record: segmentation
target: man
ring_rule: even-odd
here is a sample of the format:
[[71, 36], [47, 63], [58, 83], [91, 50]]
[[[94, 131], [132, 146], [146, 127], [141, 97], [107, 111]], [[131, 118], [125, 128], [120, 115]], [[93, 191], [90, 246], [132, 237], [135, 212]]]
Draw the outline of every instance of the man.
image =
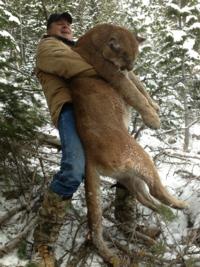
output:
[[67, 12], [59, 14], [51, 14], [47, 22], [47, 33], [38, 44], [36, 56], [36, 74], [42, 86], [47, 102], [53, 123], [58, 129], [60, 137], [62, 154], [60, 171], [54, 176], [49, 188], [45, 194], [43, 202], [39, 212], [38, 223], [33, 235], [34, 241], [35, 259], [33, 259], [35, 266], [42, 267], [54, 267], [56, 263], [53, 252], [53, 247], [57, 238], [65, 216], [69, 208], [71, 199], [74, 193], [77, 189], [84, 178], [85, 164], [85, 160], [84, 151], [80, 140], [76, 130], [72, 102], [69, 89], [68, 88], [67, 79], [77, 75], [90, 76], [97, 75], [92, 67], [88, 64], [76, 53], [71, 48], [74, 44], [71, 26], [72, 22], [72, 16]]
[[[71, 49], [75, 44], [72, 39], [73, 37], [71, 26], [72, 22], [72, 18], [68, 11], [60, 14], [56, 13], [49, 16], [47, 23], [47, 33], [38, 44], [36, 56], [36, 74], [42, 86], [47, 102], [53, 123], [58, 129], [60, 137], [62, 154], [60, 170], [54, 177], [45, 195], [39, 212], [38, 221], [34, 234], [34, 246], [35, 254], [32, 262], [38, 267], [52, 267], [56, 266], [53, 250], [55, 242], [59, 234], [60, 227], [62, 226], [65, 216], [70, 206], [71, 199], [82, 181], [84, 177], [85, 167], [85, 160], [84, 151], [75, 126], [75, 121], [72, 101], [69, 90], [67, 80], [75, 76], [95, 76], [97, 75], [92, 66], [88, 64], [76, 53]], [[122, 190], [123, 196], [129, 197], [129, 193], [124, 189], [120, 187], [120, 195], [117, 191], [116, 198], [120, 200], [121, 205], [116, 204], [116, 216], [118, 211], [125, 202], [120, 196]], [[130, 204], [127, 209], [130, 211]]]

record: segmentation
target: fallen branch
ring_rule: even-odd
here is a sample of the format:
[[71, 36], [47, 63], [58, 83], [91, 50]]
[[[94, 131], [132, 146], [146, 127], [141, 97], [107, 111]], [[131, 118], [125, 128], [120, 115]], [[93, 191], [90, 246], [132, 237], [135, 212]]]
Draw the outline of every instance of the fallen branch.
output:
[[38, 132], [36, 136], [37, 136], [38, 141], [43, 144], [50, 146], [54, 148], [59, 149], [61, 148], [60, 140], [55, 136], [50, 135], [39, 132]]
[[5, 214], [1, 217], [0, 218], [0, 226], [2, 226], [6, 222], [13, 216], [19, 212], [26, 208], [27, 205], [25, 204], [23, 205], [21, 205], [10, 210]]
[[[157, 243], [154, 239], [149, 236], [146, 235], [136, 230], [131, 229], [130, 227], [124, 224], [121, 223], [116, 226], [126, 235], [131, 233], [133, 238], [129, 239], [129, 241], [133, 241], [134, 238], [136, 238], [143, 241], [145, 244], [149, 245], [153, 246], [151, 245], [156, 245]], [[107, 215], [102, 215], [106, 218], [113, 223], [116, 224], [116, 222], [111, 216]]]
[[195, 120], [186, 126], [184, 127], [171, 129], [166, 131], [160, 132], [157, 134], [152, 135], [154, 136], [159, 136], [165, 134], [170, 134], [177, 131], [184, 130], [191, 128], [192, 126], [200, 121], [200, 117], [197, 117]]
[[67, 262], [66, 267], [77, 267], [80, 262], [84, 261], [88, 258], [90, 254], [94, 249], [94, 247], [89, 240], [85, 240], [79, 247], [77, 251], [73, 253], [72, 259], [71, 260]]
[[7, 242], [5, 245], [0, 248], [0, 258], [11, 252], [13, 250], [18, 247], [18, 246], [21, 242], [27, 235], [32, 229], [36, 223], [37, 218], [33, 218], [29, 221], [31, 222], [24, 228], [24, 230], [13, 239], [12, 240]]

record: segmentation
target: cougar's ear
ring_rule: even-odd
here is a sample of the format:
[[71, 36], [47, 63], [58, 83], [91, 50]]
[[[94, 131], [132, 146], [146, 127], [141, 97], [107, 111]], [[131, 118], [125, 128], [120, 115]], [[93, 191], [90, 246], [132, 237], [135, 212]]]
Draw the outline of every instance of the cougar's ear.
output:
[[120, 45], [117, 39], [118, 38], [113, 37], [112, 36], [108, 42], [109, 47], [114, 51], [117, 52], [121, 51], [120, 50]]
[[93, 33], [91, 39], [93, 44], [95, 48], [98, 48], [101, 44], [102, 40], [101, 42], [100, 34], [98, 32], [94, 32], [96, 33]]
[[146, 39], [142, 37], [136, 35], [136, 38], [139, 43], [141, 43], [145, 41]]
[[106, 24], [100, 24], [96, 26], [95, 26], [91, 32], [91, 39], [94, 46], [94, 47], [99, 48], [100, 48], [105, 44], [109, 37], [110, 33], [112, 29], [112, 25]]

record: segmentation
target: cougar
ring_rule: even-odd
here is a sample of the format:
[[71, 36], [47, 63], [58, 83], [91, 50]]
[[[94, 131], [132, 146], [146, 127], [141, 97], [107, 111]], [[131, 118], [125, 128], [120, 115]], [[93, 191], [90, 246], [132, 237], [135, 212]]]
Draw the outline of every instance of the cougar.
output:
[[108, 24], [100, 24], [90, 30], [78, 40], [75, 50], [89, 63], [94, 67], [101, 78], [97, 77], [93, 77], [73, 78], [71, 82], [71, 89], [76, 118], [77, 128], [85, 150], [86, 158], [86, 198], [88, 210], [88, 218], [89, 226], [93, 240], [101, 255], [106, 261], [112, 263], [114, 267], [124, 266], [104, 242], [102, 234], [102, 210], [100, 200], [100, 175], [112, 177], [134, 194], [139, 202], [153, 210], [158, 210], [160, 206], [160, 202], [171, 207], [178, 209], [183, 209], [186, 205], [186, 203], [170, 195], [162, 184], [155, 166], [149, 155], [145, 151], [129, 133], [125, 122], [128, 112], [128, 107], [131, 106], [137, 110], [141, 115], [146, 124], [154, 128], [159, 127], [159, 119], [156, 111], [157, 107], [146, 92], [140, 91], [130, 79], [128, 75], [133, 66], [133, 62], [138, 54], [138, 47], [141, 40], [125, 28]]

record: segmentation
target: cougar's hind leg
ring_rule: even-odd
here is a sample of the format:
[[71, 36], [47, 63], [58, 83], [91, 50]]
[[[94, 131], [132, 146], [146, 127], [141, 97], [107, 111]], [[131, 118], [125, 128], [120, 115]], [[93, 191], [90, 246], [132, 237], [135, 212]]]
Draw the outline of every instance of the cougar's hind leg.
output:
[[100, 195], [100, 178], [94, 166], [92, 161], [88, 160], [86, 162], [86, 173], [85, 184], [86, 198], [88, 213], [88, 221], [90, 232], [91, 232], [92, 240], [98, 251], [98, 252], [106, 262], [110, 263], [113, 267], [121, 267], [119, 258], [108, 248], [104, 240], [103, 240], [102, 217], [102, 211]]
[[183, 209], [187, 207], [188, 206], [186, 202], [178, 199], [170, 194], [165, 188], [162, 184], [160, 180], [159, 175], [158, 177], [155, 181], [153, 185], [150, 184], [149, 187], [150, 192], [152, 196], [153, 196], [157, 199], [164, 204], [176, 209]]
[[146, 187], [146, 183], [136, 175], [131, 176], [127, 176], [122, 174], [121, 176], [118, 176], [118, 180], [120, 183], [120, 184], [124, 185], [130, 193], [134, 195], [139, 202], [145, 206], [153, 210], [154, 211], [158, 211], [160, 204], [153, 198], [151, 196]]
[[[187, 206], [186, 202], [183, 201], [178, 199], [170, 194], [167, 190], [162, 184], [159, 176], [156, 169], [154, 169], [154, 172], [152, 177], [148, 178], [138, 174], [138, 178], [139, 178], [146, 182], [147, 185], [149, 189], [150, 194], [149, 197], [153, 196], [154, 198], [158, 200], [162, 203], [173, 208], [178, 209], [183, 209], [187, 207]], [[159, 205], [155, 205], [157, 206], [158, 209], [159, 207]]]
[[[139, 144], [134, 140], [132, 140], [132, 146], [137, 152], [137, 154], [131, 157], [132, 165], [130, 166], [127, 165], [126, 172], [129, 176], [133, 177], [133, 182], [134, 180], [134, 176], [137, 176], [137, 178], [142, 180], [146, 183], [149, 188], [150, 195], [164, 204], [177, 209], [182, 209], [188, 206], [187, 205], [184, 201], [178, 199], [170, 194], [162, 184], [159, 174], [153, 162], [150, 158], [149, 156]], [[140, 160], [135, 161], [138, 157]]]
[[158, 211], [160, 206], [160, 205], [157, 201], [153, 199], [147, 190], [145, 183], [141, 180], [135, 177], [134, 180], [135, 178], [137, 182], [136, 183], [137, 186], [135, 188], [136, 192], [135, 193], [137, 199], [140, 203], [154, 211]]

